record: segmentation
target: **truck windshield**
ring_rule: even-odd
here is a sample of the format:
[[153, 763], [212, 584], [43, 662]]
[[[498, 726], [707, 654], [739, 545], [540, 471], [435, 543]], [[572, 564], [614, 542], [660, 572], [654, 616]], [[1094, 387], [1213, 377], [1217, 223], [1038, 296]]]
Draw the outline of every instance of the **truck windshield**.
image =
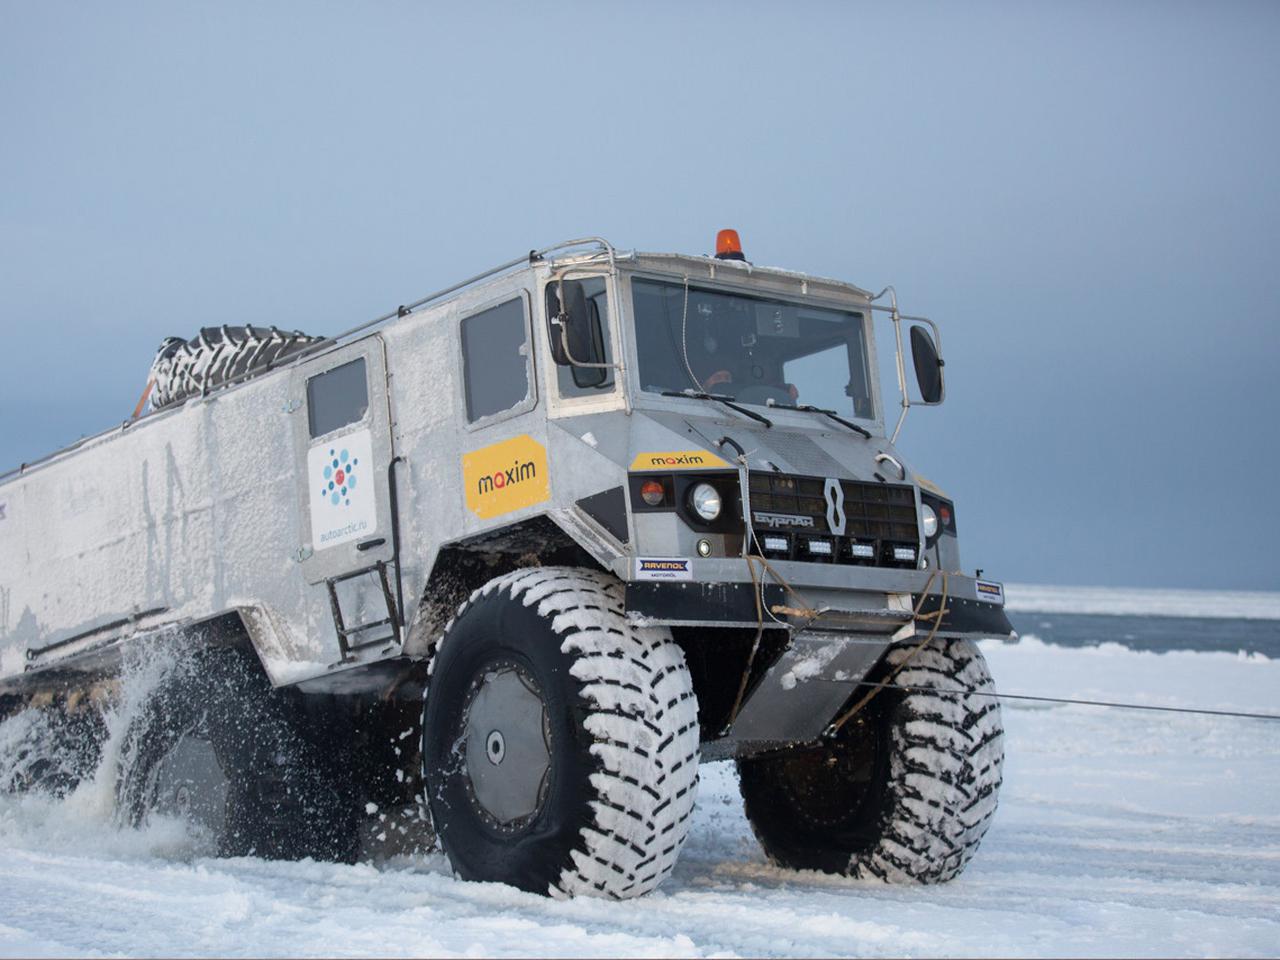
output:
[[744, 404], [809, 404], [868, 419], [873, 417], [863, 315], [721, 290], [636, 278], [632, 283], [639, 375], [643, 390], [653, 392], [693, 390], [728, 397]]

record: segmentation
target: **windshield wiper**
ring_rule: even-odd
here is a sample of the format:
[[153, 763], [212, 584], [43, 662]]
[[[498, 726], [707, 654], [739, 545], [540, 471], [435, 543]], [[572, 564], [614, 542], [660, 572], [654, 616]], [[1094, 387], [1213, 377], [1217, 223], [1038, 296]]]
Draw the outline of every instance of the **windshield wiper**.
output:
[[865, 428], [842, 417], [833, 410], [818, 407], [808, 404], [790, 405], [773, 402], [770, 406], [781, 409], [788, 409], [821, 414], [860, 434], [865, 438], [870, 439], [872, 435]]
[[764, 416], [741, 406], [734, 402], [732, 397], [704, 392], [699, 392], [690, 389], [683, 391], [663, 391], [661, 395], [666, 396], [716, 401], [730, 408], [763, 424], [768, 428], [773, 426], [772, 421]]

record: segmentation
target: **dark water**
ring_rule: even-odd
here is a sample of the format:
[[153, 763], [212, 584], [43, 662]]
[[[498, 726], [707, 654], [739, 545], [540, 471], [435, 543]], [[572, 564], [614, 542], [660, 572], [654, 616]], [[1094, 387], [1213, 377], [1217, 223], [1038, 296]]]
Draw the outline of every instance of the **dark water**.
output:
[[1152, 616], [1009, 612], [1009, 618], [1020, 635], [1034, 634], [1047, 643], [1075, 647], [1114, 642], [1135, 650], [1163, 651], [1184, 650], [1261, 653], [1270, 658], [1280, 659], [1280, 620], [1257, 620]]

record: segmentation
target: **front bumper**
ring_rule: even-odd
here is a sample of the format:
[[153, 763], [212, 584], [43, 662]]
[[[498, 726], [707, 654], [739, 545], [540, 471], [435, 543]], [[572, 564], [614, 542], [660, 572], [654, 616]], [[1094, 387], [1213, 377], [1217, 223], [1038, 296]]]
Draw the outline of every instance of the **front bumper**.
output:
[[[772, 622], [770, 614], [795, 626], [815, 630], [906, 638], [915, 632], [906, 629], [917, 610], [921, 617], [937, 612], [945, 598], [946, 612], [937, 630], [938, 634], [1007, 637], [1014, 631], [1001, 603], [989, 599], [992, 584], [961, 574], [924, 571], [800, 563], [775, 562], [770, 565], [789, 586], [789, 590], [757, 567], [757, 576], [764, 575], [763, 599], [765, 623]], [[634, 565], [626, 587], [626, 603], [629, 616], [655, 624], [697, 626], [754, 627], [759, 623], [755, 589], [745, 560], [685, 560], [684, 579], [637, 580]], [[932, 618], [918, 621], [920, 627], [934, 628]]]

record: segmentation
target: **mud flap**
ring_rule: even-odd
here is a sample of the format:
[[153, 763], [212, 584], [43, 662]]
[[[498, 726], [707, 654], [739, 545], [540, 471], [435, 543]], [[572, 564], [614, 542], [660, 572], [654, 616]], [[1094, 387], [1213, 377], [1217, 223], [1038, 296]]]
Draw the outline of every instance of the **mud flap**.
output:
[[716, 743], [717, 751], [740, 756], [762, 749], [779, 745], [810, 742], [817, 740], [860, 683], [879, 661], [890, 646], [891, 638], [884, 636], [864, 636], [804, 630], [794, 635], [789, 646], [752, 689], [728, 734]]

